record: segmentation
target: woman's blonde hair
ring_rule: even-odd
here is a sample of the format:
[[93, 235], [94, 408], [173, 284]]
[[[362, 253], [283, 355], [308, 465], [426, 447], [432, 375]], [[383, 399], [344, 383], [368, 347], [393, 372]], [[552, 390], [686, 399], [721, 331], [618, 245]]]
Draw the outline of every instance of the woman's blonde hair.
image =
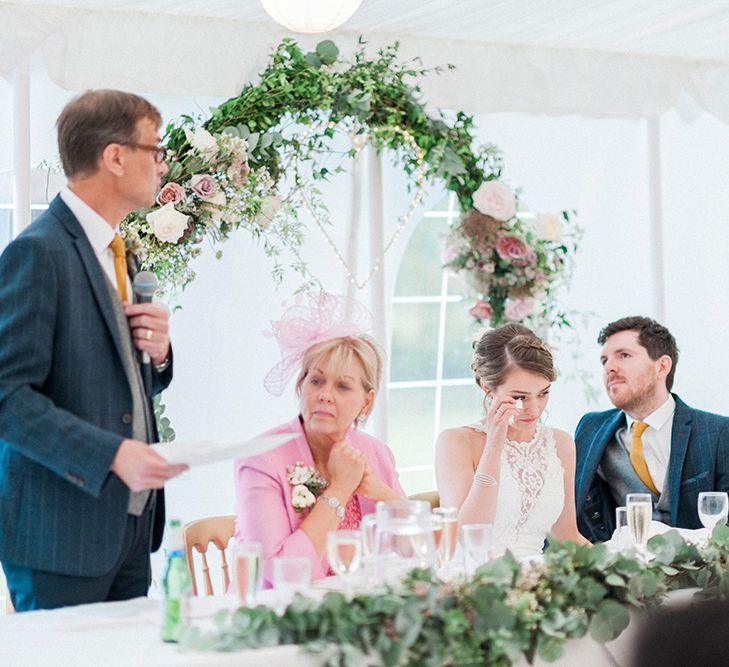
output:
[[510, 323], [485, 332], [475, 346], [471, 365], [477, 384], [483, 388], [495, 389], [504, 382], [509, 371], [513, 368], [520, 368], [542, 376], [553, 383], [557, 376], [551, 352], [546, 344], [531, 330], [520, 324]]
[[377, 394], [380, 385], [383, 369], [383, 354], [380, 347], [371, 337], [364, 335], [353, 337], [341, 337], [328, 340], [313, 346], [305, 352], [299, 374], [296, 383], [296, 391], [299, 396], [303, 382], [313, 367], [327, 366], [337, 375], [341, 375], [344, 368], [353, 360], [357, 360], [363, 369], [362, 380], [363, 387], [366, 393], [373, 391]]

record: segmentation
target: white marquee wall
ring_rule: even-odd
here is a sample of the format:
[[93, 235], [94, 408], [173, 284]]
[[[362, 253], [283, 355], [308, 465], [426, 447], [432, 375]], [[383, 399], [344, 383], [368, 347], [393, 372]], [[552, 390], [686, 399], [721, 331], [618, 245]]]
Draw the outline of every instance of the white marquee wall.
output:
[[[594, 371], [594, 382], [599, 383], [596, 334], [601, 324], [628, 313], [656, 314], [651, 256], [650, 187], [646, 121], [501, 113], [477, 116], [479, 138], [499, 144], [506, 156], [506, 179], [521, 187], [532, 208], [545, 211], [566, 207], [578, 209], [586, 234], [568, 305], [579, 311], [595, 311], [589, 326], [580, 330], [583, 364]], [[242, 233], [227, 244], [220, 262], [206, 251], [198, 262], [199, 277], [180, 298], [181, 310], [174, 315], [172, 324], [176, 358], [176, 379], [164, 398], [180, 439], [212, 438], [221, 440], [248, 437], [290, 417], [295, 409], [292, 391], [277, 400], [263, 392], [261, 379], [277, 358], [275, 344], [259, 335], [296, 283], [290, 280], [277, 292], [269, 282], [267, 258]], [[729, 201], [727, 197], [729, 138], [726, 125], [696, 108], [689, 114], [667, 111], [660, 119], [663, 226], [664, 242], [661, 251], [667, 271], [664, 284], [666, 323], [677, 335], [682, 354], [675, 387], [688, 402], [719, 412], [729, 412], [725, 331], [729, 323], [724, 299], [729, 289], [729, 271], [723, 250], [729, 246]], [[167, 485], [170, 514], [185, 520], [233, 511], [232, 469], [228, 463], [192, 471]], [[31, 164], [55, 155], [53, 122], [69, 95], [50, 81], [36, 62], [31, 81]], [[550, 407], [549, 422], [571, 431], [586, 408], [579, 383], [556, 383]], [[0, 172], [12, 168], [12, 109], [10, 84], [0, 81]], [[342, 272], [315, 237], [306, 252], [328, 289], [342, 291]], [[150, 95], [168, 118], [220, 101], [216, 98], [190, 98]], [[386, 205], [392, 220], [404, 207], [408, 197], [397, 196], [398, 178], [388, 171]], [[391, 292], [399, 258], [408, 239], [403, 237], [386, 262], [387, 290]], [[339, 188], [331, 207], [343, 216], [348, 209], [348, 188]], [[430, 202], [440, 194], [432, 189]]]

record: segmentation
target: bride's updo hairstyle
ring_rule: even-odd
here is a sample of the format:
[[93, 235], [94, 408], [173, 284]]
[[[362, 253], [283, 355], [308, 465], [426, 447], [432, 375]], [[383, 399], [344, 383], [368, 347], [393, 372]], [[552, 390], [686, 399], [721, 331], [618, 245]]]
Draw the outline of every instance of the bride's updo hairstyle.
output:
[[516, 323], [509, 323], [494, 329], [487, 330], [475, 344], [471, 366], [478, 386], [492, 390], [504, 383], [507, 375], [512, 368], [519, 368], [542, 376], [552, 383], [556, 378], [556, 373], [551, 352], [545, 343], [527, 327]]

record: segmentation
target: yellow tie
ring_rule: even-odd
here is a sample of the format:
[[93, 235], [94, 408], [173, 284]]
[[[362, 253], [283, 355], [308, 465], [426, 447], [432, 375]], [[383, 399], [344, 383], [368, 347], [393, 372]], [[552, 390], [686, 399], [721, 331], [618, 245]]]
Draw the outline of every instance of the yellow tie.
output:
[[109, 245], [114, 255], [114, 262], [118, 292], [122, 302], [127, 302], [127, 268], [125, 246], [124, 242], [119, 234], [115, 234], [114, 238]]
[[642, 435], [649, 425], [641, 421], [634, 421], [632, 427], [632, 432], [630, 456], [630, 460], [639, 478], [655, 495], [659, 495], [659, 492], [655, 486], [646, 462], [643, 451]]

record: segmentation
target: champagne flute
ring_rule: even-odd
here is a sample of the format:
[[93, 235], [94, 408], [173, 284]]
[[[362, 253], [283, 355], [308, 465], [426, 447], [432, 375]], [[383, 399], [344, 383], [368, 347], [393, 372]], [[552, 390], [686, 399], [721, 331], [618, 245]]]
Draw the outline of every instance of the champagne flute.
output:
[[628, 519], [628, 525], [633, 542], [636, 547], [641, 558], [645, 559], [646, 555], [646, 548], [652, 516], [653, 503], [651, 494], [636, 493], [626, 495], [626, 503]]
[[439, 517], [442, 525], [440, 541], [436, 546], [437, 550], [438, 559], [442, 568], [446, 571], [454, 556], [456, 547], [458, 528], [458, 508], [443, 507], [432, 510], [434, 517]]
[[729, 511], [729, 498], [726, 492], [700, 492], [698, 496], [698, 512], [701, 523], [708, 531], [710, 536], [716, 525], [720, 522], [726, 524]]
[[256, 604], [262, 585], [263, 560], [262, 555], [262, 545], [256, 541], [246, 543], [237, 543], [235, 547], [235, 581], [239, 599], [248, 607], [252, 607]]
[[351, 585], [351, 574], [357, 570], [360, 566], [362, 554], [362, 536], [360, 531], [352, 530], [337, 530], [329, 533], [327, 537], [327, 554], [330, 566], [341, 578], [344, 585], [345, 597], [350, 598], [352, 594]]

